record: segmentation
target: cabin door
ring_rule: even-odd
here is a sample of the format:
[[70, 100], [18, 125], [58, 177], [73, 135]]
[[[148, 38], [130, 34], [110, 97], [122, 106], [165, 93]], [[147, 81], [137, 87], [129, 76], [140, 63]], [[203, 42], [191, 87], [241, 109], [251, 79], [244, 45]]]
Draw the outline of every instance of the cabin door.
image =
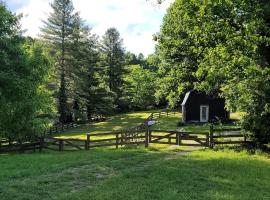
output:
[[208, 122], [209, 118], [209, 106], [207, 105], [201, 105], [200, 108], [200, 122]]

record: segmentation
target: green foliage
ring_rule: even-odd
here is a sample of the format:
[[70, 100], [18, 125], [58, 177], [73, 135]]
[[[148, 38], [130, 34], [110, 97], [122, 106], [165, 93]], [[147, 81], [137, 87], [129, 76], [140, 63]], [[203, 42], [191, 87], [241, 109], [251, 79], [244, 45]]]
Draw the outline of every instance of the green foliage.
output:
[[120, 101], [121, 96], [122, 98], [123, 88], [123, 77], [126, 72], [124, 69], [125, 63], [124, 50], [123, 46], [123, 42], [120, 36], [120, 34], [116, 28], [110, 28], [108, 29], [107, 29], [103, 37], [102, 37], [100, 50], [101, 52], [101, 61], [100, 66], [103, 68], [105, 76], [104, 77], [105, 82], [107, 83], [110, 90], [110, 91], [114, 93], [114, 104], [120, 108], [122, 103]]
[[71, 67], [67, 61], [70, 55], [69, 50], [70, 52], [70, 37], [73, 31], [73, 26], [75, 15], [73, 14], [74, 8], [71, 0], [55, 0], [50, 4], [53, 11], [49, 15], [47, 21], [44, 21], [44, 27], [41, 29], [43, 33], [42, 38], [50, 44], [52, 50], [53, 48], [55, 60], [59, 73], [59, 78], [58, 82], [60, 82], [59, 90], [58, 95], [58, 109], [60, 116], [60, 122], [67, 122], [71, 111], [68, 105], [68, 98], [70, 98], [72, 82], [71, 77]]
[[51, 65], [49, 60], [43, 49], [42, 45], [30, 39], [26, 39], [20, 36], [18, 26], [18, 18], [14, 16], [0, 3], [0, 14], [5, 17], [0, 19], [0, 24], [6, 24], [5, 28], [1, 30], [0, 45], [0, 99], [0, 136], [9, 138], [22, 140], [31, 138], [41, 132], [48, 125], [53, 109], [53, 102], [51, 95], [47, 89], [47, 85], [50, 77]]
[[156, 78], [156, 74], [147, 69], [144, 69], [142, 66], [138, 65], [132, 65], [127, 67], [129, 71], [125, 78], [124, 77], [125, 83], [125, 90], [124, 96], [125, 100], [131, 109], [145, 109], [155, 105], [155, 95], [154, 97], [156, 84], [155, 83]]
[[269, 138], [269, 99], [269, 83], [270, 79], [269, 72], [269, 46], [270, 42], [269, 25], [269, 7], [267, 1], [254, 0], [250, 1], [236, 0], [234, 1], [230, 0], [214, 1], [176, 0], [174, 4], [169, 8], [168, 13], [165, 17], [158, 40], [158, 51], [163, 61], [159, 68], [161, 77], [158, 91], [156, 95], [161, 99], [164, 95], [172, 106], [178, 105], [185, 91], [194, 88], [217, 96], [221, 96], [225, 98], [227, 107], [232, 110], [238, 109], [246, 113], [244, 124], [245, 128], [255, 133], [255, 137], [264, 140]]

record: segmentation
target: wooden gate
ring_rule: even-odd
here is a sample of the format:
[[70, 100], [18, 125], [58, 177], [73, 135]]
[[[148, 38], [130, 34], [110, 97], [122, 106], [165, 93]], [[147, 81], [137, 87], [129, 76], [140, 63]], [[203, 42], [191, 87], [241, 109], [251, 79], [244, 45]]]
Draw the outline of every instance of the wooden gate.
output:
[[209, 132], [184, 132], [174, 131], [154, 130], [149, 130], [149, 143], [164, 144], [169, 144], [183, 146], [204, 146], [208, 147], [209, 145]]

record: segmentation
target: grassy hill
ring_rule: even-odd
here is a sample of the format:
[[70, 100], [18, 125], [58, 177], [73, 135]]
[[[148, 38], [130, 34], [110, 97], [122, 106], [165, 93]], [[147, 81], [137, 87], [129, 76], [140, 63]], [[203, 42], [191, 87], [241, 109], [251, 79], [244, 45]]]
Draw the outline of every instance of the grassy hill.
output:
[[[80, 126], [61, 133], [60, 137], [67, 138], [74, 138], [85, 139], [87, 133], [101, 133], [108, 132], [116, 130], [123, 130], [132, 128], [138, 126], [142, 122], [153, 112], [158, 112], [158, 110], [153, 111], [149, 111], [133, 112], [115, 115], [110, 117], [109, 119], [103, 122], [85, 124]], [[170, 112], [168, 116], [164, 115], [156, 119], [156, 123], [150, 129], [168, 130], [191, 131], [209, 131], [209, 124], [201, 125], [195, 125], [191, 124], [182, 126], [177, 126], [178, 122], [181, 121], [181, 112]], [[242, 113], [232, 113], [232, 119], [239, 120], [241, 117]], [[234, 124], [228, 124], [222, 125], [216, 125], [219, 127], [234, 127], [238, 125]]]

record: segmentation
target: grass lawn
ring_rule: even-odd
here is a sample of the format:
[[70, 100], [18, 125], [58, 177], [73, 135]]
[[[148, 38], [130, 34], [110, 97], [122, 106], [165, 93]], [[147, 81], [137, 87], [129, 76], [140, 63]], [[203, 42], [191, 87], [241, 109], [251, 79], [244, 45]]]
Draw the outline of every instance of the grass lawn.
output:
[[[110, 132], [114, 130], [122, 130], [129, 129], [135, 127], [145, 120], [153, 111], [141, 111], [143, 112], [133, 112], [121, 114], [110, 117], [107, 121], [103, 122], [95, 123], [91, 123], [79, 126], [79, 127], [71, 129], [62, 133], [59, 137], [68, 138], [76, 138], [85, 139], [87, 133], [99, 133]], [[181, 113], [177, 112], [172, 112], [167, 116], [162, 115], [162, 117], [157, 119], [155, 125], [151, 126], [151, 129], [166, 130], [192, 131], [209, 131], [209, 124], [199, 125], [190, 124], [179, 127], [177, 125], [178, 122], [181, 121]], [[239, 120], [243, 114], [239, 113], [232, 113], [231, 115], [233, 119]], [[226, 125], [217, 125], [218, 128], [225, 127], [235, 127], [238, 125], [232, 124], [228, 124]]]
[[217, 152], [209, 150], [201, 150], [186, 154], [181, 154], [181, 152], [165, 151], [152, 151], [138, 148], [140, 149], [99, 150], [68, 152], [49, 152], [29, 154], [5, 155], [0, 155], [0, 200], [25, 200], [56, 199], [64, 200], [68, 199], [77, 200], [109, 200], [113, 199], [122, 200], [171, 200], [178, 199], [184, 200], [188, 199], [209, 200], [234, 200], [238, 199], [249, 200], [261, 200], [270, 198], [270, 159], [262, 155], [249, 156], [245, 152], [237, 153], [231, 151]]
[[107, 121], [95, 123], [91, 123], [79, 126], [79, 127], [71, 129], [62, 133], [61, 132], [61, 137], [68, 138], [76, 138], [85, 139], [87, 133], [101, 133], [110, 132], [116, 130], [120, 130], [129, 129], [137, 126], [145, 120], [151, 113], [151, 111], [143, 111], [141, 112], [133, 112], [115, 115], [116, 116], [111, 116]]
[[[7, 200], [67, 200], [109, 200], [113, 199], [120, 200], [178, 200], [236, 200], [240, 199], [247, 200], [261, 200], [270, 198], [270, 157], [263, 154], [249, 155], [245, 152], [237, 153], [230, 150], [216, 151], [203, 148], [193, 148], [191, 152], [183, 151], [183, 147], [153, 144], [147, 149], [141, 147], [123, 147], [117, 150], [105, 148], [93, 149], [86, 151], [57, 152], [47, 151], [40, 153], [16, 154], [0, 154], [0, 200]], [[105, 122], [84, 125], [64, 133], [62, 137], [73, 137], [84, 138], [86, 133], [108, 132], [112, 130], [119, 130], [133, 127], [141, 123], [152, 112], [137, 112], [113, 116]], [[196, 130], [208, 130], [209, 126], [199, 126], [189, 125], [178, 128], [176, 124], [180, 119], [180, 113], [166, 117], [159, 118], [153, 129], [178, 130], [184, 128], [189, 131]]]
[[[177, 126], [178, 122], [181, 121], [181, 117], [182, 117], [181, 113], [177, 112], [175, 115], [172, 113], [168, 116], [163, 116], [160, 118], [158, 118], [156, 124], [151, 127], [151, 129], [164, 130], [171, 130], [186, 131], [197, 132], [195, 131], [202, 132], [208, 132], [210, 128], [210, 124], [204, 124], [200, 125], [196, 124], [186, 124], [182, 126]], [[241, 113], [232, 113], [231, 115], [231, 119], [235, 120], [235, 123], [215, 125], [215, 128], [227, 128], [238, 127], [237, 122], [237, 120], [240, 120], [242, 115]]]

